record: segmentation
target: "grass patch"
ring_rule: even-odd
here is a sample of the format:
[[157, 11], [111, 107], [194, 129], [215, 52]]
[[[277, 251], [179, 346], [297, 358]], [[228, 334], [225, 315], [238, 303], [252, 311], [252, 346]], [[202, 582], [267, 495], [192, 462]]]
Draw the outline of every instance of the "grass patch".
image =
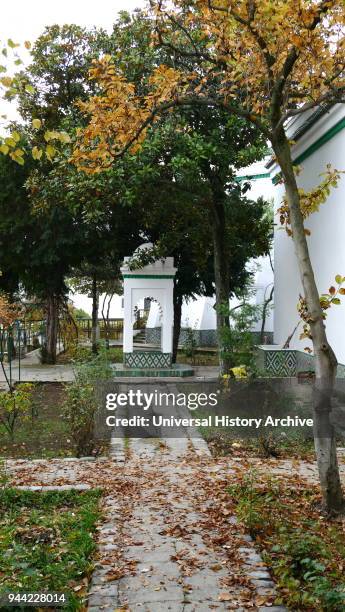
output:
[[87, 581], [93, 569], [92, 556], [95, 550], [93, 534], [100, 515], [98, 507], [100, 495], [100, 491], [87, 491], [83, 492], [69, 491], [37, 492], [12, 489], [1, 489], [0, 497], [0, 595], [9, 592], [30, 592], [57, 591], [69, 593], [70, 599], [67, 610], [73, 611], [83, 609], [82, 597], [87, 591]]
[[327, 522], [320, 510], [320, 496], [316, 488], [311, 487], [307, 490], [295, 480], [281, 482], [268, 479], [253, 473], [246, 476], [227, 490], [233, 499], [238, 517], [254, 538], [275, 578], [280, 594], [276, 604], [285, 604], [290, 610], [343, 612], [345, 608], [345, 581], [344, 577], [345, 553], [345, 541], [343, 528], [340, 522]]
[[[90, 346], [76, 345], [78, 346], [72, 346], [65, 351], [59, 354], [57, 360], [57, 364], [77, 364], [86, 363], [93, 360], [95, 357]], [[121, 347], [114, 347], [110, 347], [110, 348], [106, 350], [107, 359], [108, 359], [110, 363], [123, 363], [123, 351]]]
[[192, 357], [186, 354], [186, 352], [182, 349], [178, 350], [176, 362], [189, 365], [200, 366], [219, 366], [219, 359], [218, 352], [214, 350], [210, 349], [210, 350], [205, 349], [201, 350], [196, 349], [195, 353]]

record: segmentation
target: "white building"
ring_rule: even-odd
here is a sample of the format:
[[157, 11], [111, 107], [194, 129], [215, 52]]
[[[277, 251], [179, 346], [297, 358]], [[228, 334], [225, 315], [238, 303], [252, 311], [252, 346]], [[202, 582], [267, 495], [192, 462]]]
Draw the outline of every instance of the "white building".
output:
[[[289, 124], [289, 137], [296, 142], [293, 148], [293, 160], [302, 168], [298, 179], [298, 185], [307, 191], [318, 185], [322, 179], [321, 174], [325, 171], [328, 164], [339, 170], [345, 171], [345, 106], [339, 104], [327, 111], [321, 110], [301, 116]], [[342, 175], [337, 188], [332, 190], [326, 203], [321, 206], [319, 211], [313, 214], [306, 220], [305, 225], [312, 234], [307, 238], [319, 293], [327, 292], [330, 286], [335, 284], [334, 278], [337, 273], [345, 276], [345, 176]], [[275, 287], [274, 310], [274, 342], [283, 345], [300, 319], [296, 308], [299, 296], [302, 292], [297, 261], [292, 240], [279, 225], [279, 219], [276, 226], [274, 248], [274, 281]], [[336, 353], [339, 363], [345, 363], [345, 303], [340, 306], [333, 306], [328, 313], [326, 323], [328, 338]], [[299, 340], [299, 329], [290, 343], [290, 347], [301, 350], [312, 345], [305, 340]], [[280, 205], [284, 190], [283, 185], [277, 185], [272, 189], [276, 209]], [[273, 183], [280, 169], [272, 164], [269, 168]]]
[[[339, 104], [330, 109], [318, 109], [293, 119], [288, 126], [288, 136], [295, 142], [292, 153], [294, 162], [302, 168], [298, 178], [298, 185], [308, 191], [319, 184], [328, 164], [341, 171], [345, 171], [345, 106]], [[255, 303], [263, 304], [274, 281], [274, 309], [270, 312], [265, 328], [266, 332], [273, 332], [273, 341], [277, 348], [282, 347], [299, 322], [297, 307], [299, 296], [302, 291], [293, 241], [280, 226], [279, 219], [275, 217], [274, 260], [274, 279], [269, 258], [260, 258], [255, 276]], [[308, 242], [316, 280], [321, 295], [332, 285], [337, 274], [345, 275], [345, 175], [341, 175], [338, 187], [332, 190], [326, 203], [321, 206], [319, 211], [308, 218], [305, 225], [311, 232]], [[254, 200], [261, 196], [274, 201], [275, 212], [280, 205], [284, 192], [284, 186], [277, 183], [279, 168], [271, 160], [256, 164], [240, 172], [240, 178], [250, 181], [251, 188], [247, 195]], [[216, 317], [214, 307], [214, 298], [199, 297], [184, 304], [182, 314], [182, 327], [190, 327], [198, 331], [206, 344], [207, 332], [216, 330]], [[329, 310], [326, 322], [328, 338], [336, 353], [339, 363], [345, 363], [345, 298], [341, 306], [335, 306]], [[147, 324], [149, 331], [160, 328], [159, 311], [153, 302]], [[290, 349], [302, 350], [311, 342], [299, 339], [299, 328], [290, 340]], [[111, 309], [111, 317], [123, 317], [122, 299], [117, 295]], [[261, 325], [259, 321], [254, 331], [259, 331]]]

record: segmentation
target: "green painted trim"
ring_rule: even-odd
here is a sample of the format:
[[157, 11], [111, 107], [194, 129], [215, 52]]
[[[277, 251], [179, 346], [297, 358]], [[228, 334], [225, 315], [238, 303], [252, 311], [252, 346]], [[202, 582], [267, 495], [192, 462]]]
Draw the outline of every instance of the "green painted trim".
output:
[[[337, 134], [345, 128], [345, 117], [344, 117], [336, 123], [302, 153], [293, 160], [294, 166], [299, 164], [308, 158], [325, 144], [329, 141]], [[281, 173], [277, 173], [272, 179], [272, 183], [275, 185], [278, 183], [281, 177]]]
[[122, 274], [123, 278], [134, 278], [153, 279], [157, 278], [160, 279], [173, 279], [174, 277], [174, 275], [163, 275], [159, 274], [155, 275], [139, 274]]
[[247, 180], [257, 180], [271, 177], [269, 172], [266, 173], [264, 173], [252, 175], [247, 175], [239, 176], [235, 178], [235, 182], [241, 182]]
[[335, 135], [345, 128], [345, 116], [341, 120], [334, 125], [328, 130], [317, 140], [295, 159], [293, 163], [297, 165], [312, 155], [316, 151], [320, 148], [327, 142], [332, 139]]

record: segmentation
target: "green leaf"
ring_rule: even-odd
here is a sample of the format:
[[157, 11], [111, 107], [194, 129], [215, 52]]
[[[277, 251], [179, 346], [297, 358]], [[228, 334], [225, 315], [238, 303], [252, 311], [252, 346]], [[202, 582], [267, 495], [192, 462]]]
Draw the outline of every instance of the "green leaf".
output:
[[341, 300], [338, 298], [333, 298], [331, 301], [332, 304], [339, 305], [341, 304]]
[[36, 118], [32, 120], [32, 125], [34, 129], [39, 129], [41, 126], [41, 120]]
[[9, 48], [13, 49], [19, 46], [19, 44], [15, 43], [12, 39], [8, 39], [7, 43]]
[[34, 94], [35, 93], [35, 89], [32, 85], [28, 84], [26, 84], [25, 87], [25, 91], [31, 94]]

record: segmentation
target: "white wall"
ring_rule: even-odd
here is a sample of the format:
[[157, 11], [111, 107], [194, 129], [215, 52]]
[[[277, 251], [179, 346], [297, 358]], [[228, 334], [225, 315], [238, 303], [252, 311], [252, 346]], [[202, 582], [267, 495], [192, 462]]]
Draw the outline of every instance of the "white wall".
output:
[[[199, 296], [196, 300], [184, 301], [182, 306], [181, 327], [192, 327], [193, 329], [202, 330], [216, 329], [216, 315], [213, 306], [216, 298]], [[157, 303], [152, 302], [146, 327], [150, 328], [159, 327], [161, 324], [161, 316], [159, 311], [159, 307]]]
[[[72, 301], [75, 307], [84, 309], [89, 315], [91, 318], [92, 308], [92, 299], [85, 295], [76, 293], [74, 294], [70, 293], [69, 297]], [[111, 302], [110, 311], [110, 318], [123, 318], [123, 310], [122, 303], [123, 297], [118, 295], [114, 295]], [[103, 317], [102, 316], [102, 306], [104, 297], [104, 293], [100, 297], [99, 318]]]
[[[265, 164], [269, 161], [269, 157], [264, 160], [255, 163], [238, 171], [238, 176], [253, 176], [254, 178], [248, 180], [250, 183], [250, 188], [245, 195], [252, 200], [256, 200], [260, 197], [273, 202], [274, 198], [272, 181]], [[249, 267], [256, 267], [256, 271], [254, 279], [254, 295], [250, 302], [257, 305], [262, 305], [264, 301], [269, 295], [272, 286], [274, 282], [274, 277], [269, 257], [261, 257], [248, 263]], [[274, 309], [273, 307], [268, 310], [265, 327], [265, 331], [272, 332], [274, 327]], [[261, 321], [258, 321], [254, 327], [253, 331], [261, 331]], [[255, 178], [255, 175], [265, 174], [269, 176], [262, 178]], [[239, 302], [236, 300], [231, 300], [231, 305], [234, 306]], [[274, 258], [274, 254], [272, 251], [271, 257], [272, 263]]]
[[[305, 225], [311, 232], [308, 242], [316, 280], [320, 293], [325, 292], [332, 285], [336, 274], [345, 275], [345, 179], [343, 175], [337, 189], [332, 190], [327, 202], [321, 206], [319, 212], [315, 213], [307, 219]], [[275, 234], [275, 304], [274, 337], [276, 343], [284, 343], [299, 319], [296, 306], [301, 288], [298, 267], [292, 240], [277, 226]], [[309, 190], [321, 182], [320, 174], [325, 170], [328, 163], [340, 170], [345, 170], [345, 128], [301, 163], [302, 171], [298, 179], [299, 186]], [[326, 326], [329, 340], [335, 351], [339, 362], [345, 364], [345, 300], [342, 298], [342, 305], [332, 307], [328, 312]], [[317, 139], [344, 116], [344, 108], [337, 107], [327, 115], [302, 138], [294, 149], [293, 155], [294, 159], [304, 151]], [[305, 340], [300, 341], [298, 331], [290, 345], [301, 350], [312, 344]], [[283, 192], [282, 185], [274, 188], [276, 206], [280, 205]]]

